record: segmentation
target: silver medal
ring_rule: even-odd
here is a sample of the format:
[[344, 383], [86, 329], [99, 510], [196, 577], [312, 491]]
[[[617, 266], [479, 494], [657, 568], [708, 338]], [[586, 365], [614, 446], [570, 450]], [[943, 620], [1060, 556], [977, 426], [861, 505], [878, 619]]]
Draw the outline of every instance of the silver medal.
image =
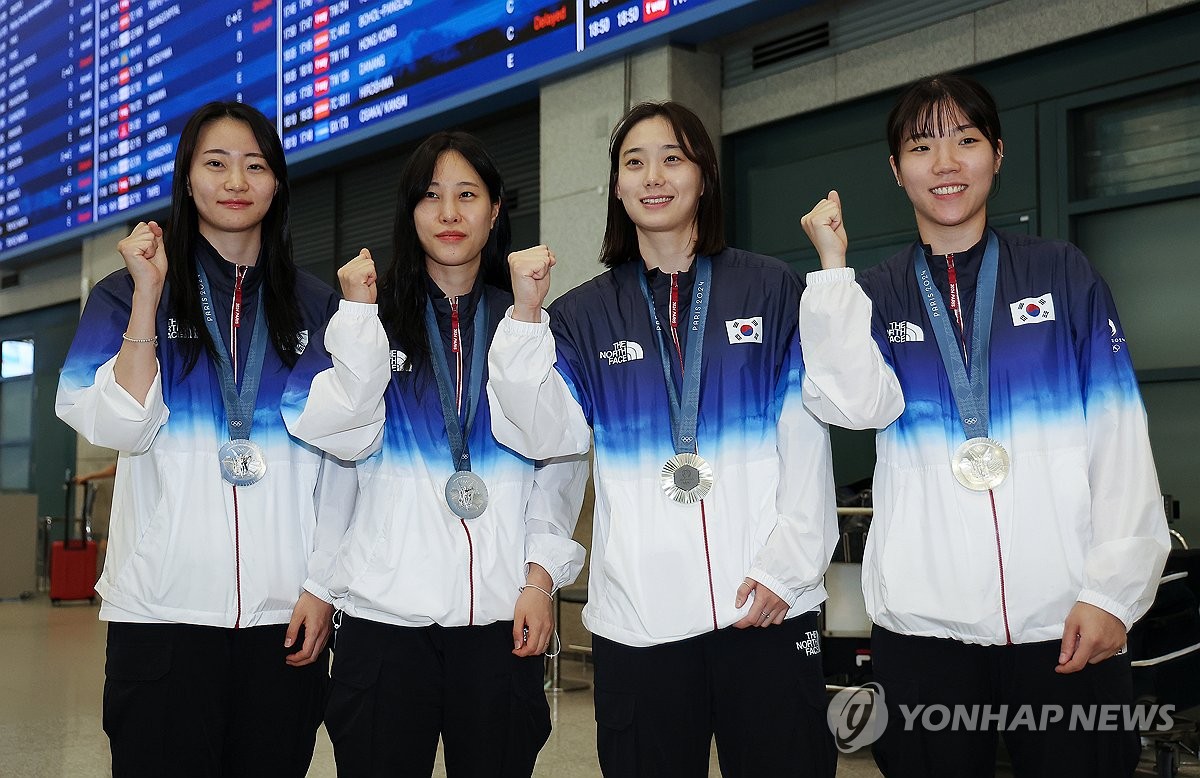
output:
[[987, 491], [1000, 485], [1007, 477], [1010, 467], [1010, 457], [1001, 444], [990, 438], [978, 437], [969, 439], [962, 443], [953, 454], [951, 462], [952, 470], [956, 478], [964, 487], [976, 491]]
[[453, 513], [463, 519], [473, 519], [478, 517], [486, 510], [488, 502], [488, 491], [482, 478], [470, 471], [458, 471], [446, 482], [445, 493], [448, 506]]
[[236, 486], [248, 486], [258, 482], [265, 475], [267, 467], [262, 450], [258, 445], [247, 439], [234, 439], [223, 444], [219, 450], [218, 455], [222, 477], [229, 483]]
[[667, 460], [660, 473], [661, 485], [664, 492], [670, 499], [683, 504], [695, 503], [705, 498], [714, 486], [714, 474], [711, 465], [699, 455], [692, 453], [679, 453]]

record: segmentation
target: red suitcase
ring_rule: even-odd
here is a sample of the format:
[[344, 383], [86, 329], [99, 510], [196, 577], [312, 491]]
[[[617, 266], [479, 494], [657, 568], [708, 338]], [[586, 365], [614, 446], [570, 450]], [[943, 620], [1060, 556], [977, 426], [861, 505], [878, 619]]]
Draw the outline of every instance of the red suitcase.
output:
[[75, 539], [77, 540], [54, 541], [51, 548], [50, 569], [50, 597], [53, 605], [65, 600], [87, 600], [94, 603], [96, 595], [95, 589], [97, 558], [97, 544], [89, 539]]
[[[91, 482], [85, 483], [84, 515], [75, 520], [72, 506], [73, 482], [69, 477], [65, 485], [67, 493], [63, 540], [53, 542], [50, 552], [50, 596], [52, 604], [56, 605], [63, 601], [84, 600], [94, 603], [97, 595], [95, 589], [97, 561], [97, 545], [90, 537], [90, 511], [94, 496]], [[72, 538], [72, 525], [79, 524], [78, 537]]]

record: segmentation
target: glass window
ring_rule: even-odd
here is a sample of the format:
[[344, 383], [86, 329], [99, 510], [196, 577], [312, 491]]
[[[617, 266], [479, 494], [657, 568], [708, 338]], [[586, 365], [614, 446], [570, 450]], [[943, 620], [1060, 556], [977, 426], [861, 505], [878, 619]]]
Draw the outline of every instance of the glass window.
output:
[[1200, 366], [1200, 319], [1194, 298], [1194, 285], [1187, 280], [1196, 276], [1196, 246], [1200, 244], [1200, 198], [1187, 198], [1089, 214], [1076, 218], [1076, 241], [1110, 286], [1136, 368], [1140, 370], [1195, 367]]
[[1200, 83], [1191, 83], [1164, 90], [1087, 107], [1075, 113], [1073, 125], [1075, 160], [1073, 200], [1081, 200], [1129, 194], [1200, 181]]
[[33, 358], [34, 348], [32, 340], [5, 340], [0, 343], [0, 378], [8, 378], [31, 375], [33, 371]]
[[2, 357], [0, 364], [0, 490], [26, 491], [30, 488], [33, 427], [33, 362], [34, 344], [31, 339], [14, 339], [0, 341], [0, 353]]

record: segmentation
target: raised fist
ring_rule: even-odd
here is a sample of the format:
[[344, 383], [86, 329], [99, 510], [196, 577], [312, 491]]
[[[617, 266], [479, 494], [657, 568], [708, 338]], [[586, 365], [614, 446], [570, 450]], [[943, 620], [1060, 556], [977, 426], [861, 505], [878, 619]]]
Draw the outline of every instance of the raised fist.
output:
[[165, 280], [167, 271], [167, 259], [163, 239], [163, 230], [155, 221], [138, 223], [127, 237], [118, 242], [117, 247], [134, 281], [135, 289], [145, 289], [160, 293]]
[[368, 249], [363, 248], [358, 255], [338, 269], [337, 275], [344, 299], [349, 301], [372, 304], [376, 303], [377, 297], [377, 272], [371, 255]]
[[812, 210], [801, 219], [802, 227], [820, 255], [822, 269], [828, 269], [845, 267], [848, 238], [845, 230], [840, 197], [836, 190], [831, 190], [826, 198], [817, 203]]
[[509, 262], [514, 298], [514, 306], [513, 317], [519, 320], [534, 322], [540, 321], [542, 305], [549, 291], [550, 281], [550, 270], [557, 263], [553, 253], [546, 245], [539, 245], [509, 254]]

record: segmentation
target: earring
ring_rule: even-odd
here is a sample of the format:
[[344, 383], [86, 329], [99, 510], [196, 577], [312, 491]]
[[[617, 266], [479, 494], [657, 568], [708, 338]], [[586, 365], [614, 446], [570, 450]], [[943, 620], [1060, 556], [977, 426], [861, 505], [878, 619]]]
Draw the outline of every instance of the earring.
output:
[[190, 185], [190, 181], [186, 181], [185, 184], [187, 194], [190, 198], [192, 195], [192, 191]]
[[896, 182], [897, 186], [903, 188], [903, 186], [902, 182], [898, 179], [896, 179]]

